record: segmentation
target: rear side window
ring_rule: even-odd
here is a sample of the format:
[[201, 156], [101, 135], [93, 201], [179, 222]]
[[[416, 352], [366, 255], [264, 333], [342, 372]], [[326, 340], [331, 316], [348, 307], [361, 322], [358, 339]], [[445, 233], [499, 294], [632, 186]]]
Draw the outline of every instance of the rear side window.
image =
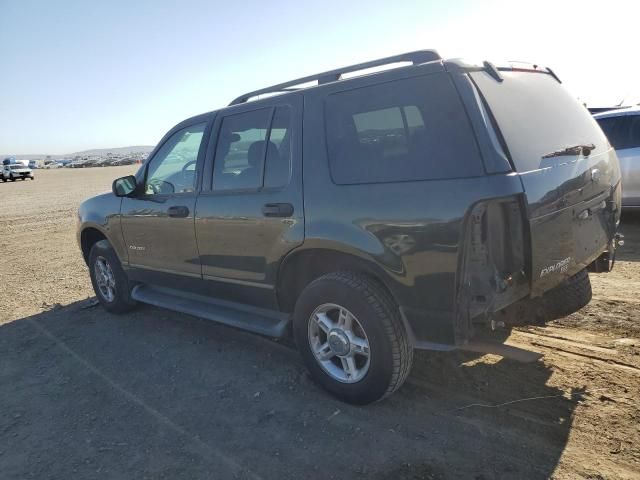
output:
[[272, 111], [269, 107], [264, 109], [232, 115], [224, 118], [220, 129], [214, 162], [213, 190], [258, 189], [262, 184], [262, 178], [267, 134]]
[[626, 115], [615, 117], [609, 117], [597, 120], [600, 126], [609, 140], [613, 148], [620, 149], [636, 148], [640, 147], [640, 115]]
[[353, 184], [455, 178], [481, 175], [483, 171], [479, 152], [462, 104], [447, 74], [434, 74], [425, 76], [385, 83], [332, 94], [326, 99], [325, 114], [328, 152], [332, 177], [336, 184]]
[[220, 128], [214, 161], [213, 190], [258, 190], [264, 187], [269, 188], [282, 187], [288, 183], [290, 174], [291, 154], [291, 109], [287, 106], [279, 106], [275, 108], [268, 108], [231, 115], [224, 118]]
[[619, 145], [621, 144], [619, 136], [620, 128], [620, 117], [607, 117], [609, 118], [598, 119], [597, 121], [603, 131], [608, 139], [610, 143], [613, 148], [620, 148]]

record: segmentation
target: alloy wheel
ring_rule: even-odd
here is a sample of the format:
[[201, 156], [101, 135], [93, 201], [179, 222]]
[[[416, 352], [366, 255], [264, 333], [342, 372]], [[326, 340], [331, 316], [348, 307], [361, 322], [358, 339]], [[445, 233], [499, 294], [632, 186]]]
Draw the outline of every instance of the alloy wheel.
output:
[[99, 291], [103, 298], [108, 302], [113, 302], [116, 295], [116, 286], [115, 277], [108, 260], [101, 256], [97, 256], [94, 266], [94, 274]]
[[369, 369], [371, 355], [369, 341], [362, 325], [355, 316], [348, 309], [336, 304], [323, 304], [315, 309], [308, 322], [308, 338], [312, 353], [320, 366], [331, 378], [343, 383], [356, 383], [365, 377]]

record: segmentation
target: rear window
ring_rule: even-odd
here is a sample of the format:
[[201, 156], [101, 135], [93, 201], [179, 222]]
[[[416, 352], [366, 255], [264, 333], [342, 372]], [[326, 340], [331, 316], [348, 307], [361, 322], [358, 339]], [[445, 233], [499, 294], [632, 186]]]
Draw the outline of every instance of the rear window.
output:
[[326, 127], [328, 151], [332, 178], [336, 184], [353, 184], [455, 178], [481, 175], [483, 171], [477, 146], [461, 102], [447, 74], [434, 74], [425, 76], [385, 83], [332, 94], [326, 100]]
[[541, 158], [546, 154], [573, 146], [585, 144], [594, 144], [596, 148], [591, 155], [603, 153], [608, 149], [606, 137], [586, 108], [573, 97], [552, 76], [545, 73], [500, 71], [505, 81], [499, 82], [484, 72], [475, 72], [470, 74], [486, 100], [505, 140], [516, 169], [520, 172], [530, 171], [553, 166], [560, 163], [565, 163], [577, 157], [562, 156], [549, 158]]

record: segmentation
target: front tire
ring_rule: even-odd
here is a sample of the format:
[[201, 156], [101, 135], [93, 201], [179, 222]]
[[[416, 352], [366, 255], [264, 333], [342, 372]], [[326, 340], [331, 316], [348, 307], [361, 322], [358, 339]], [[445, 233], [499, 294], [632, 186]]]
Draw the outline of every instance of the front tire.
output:
[[315, 381], [328, 391], [345, 402], [356, 404], [366, 404], [383, 399], [398, 389], [404, 382], [411, 368], [413, 357], [413, 349], [399, 314], [398, 307], [384, 288], [369, 278], [350, 272], [335, 272], [316, 279], [304, 289], [296, 304], [294, 314], [294, 333], [297, 344], [306, 365]]
[[115, 252], [107, 240], [102, 240], [93, 245], [90, 252], [88, 265], [92, 284], [98, 300], [107, 311], [114, 313], [125, 313], [135, 307], [136, 303], [130, 297], [131, 287], [126, 275]]

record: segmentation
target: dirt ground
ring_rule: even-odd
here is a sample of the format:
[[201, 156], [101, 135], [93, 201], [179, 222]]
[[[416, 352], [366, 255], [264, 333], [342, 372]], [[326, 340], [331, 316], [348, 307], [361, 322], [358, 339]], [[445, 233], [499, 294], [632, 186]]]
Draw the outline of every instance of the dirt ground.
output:
[[331, 479], [547, 478], [570, 479], [640, 478], [640, 216], [624, 216], [622, 230], [627, 239], [611, 275], [592, 275], [594, 299], [584, 310], [543, 327], [512, 330], [507, 343], [545, 354], [538, 362], [523, 364], [492, 355], [418, 352], [411, 377], [400, 391], [383, 402], [365, 407], [351, 407], [330, 397], [311, 382], [295, 350], [287, 345], [190, 317], [145, 306], [126, 316], [110, 315], [86, 300], [94, 295], [75, 240], [76, 208], [82, 199], [110, 188], [111, 179], [134, 171], [134, 167], [36, 171], [36, 181], [0, 183], [0, 475], [1, 479], [56, 478], [142, 479], [146, 478]]

